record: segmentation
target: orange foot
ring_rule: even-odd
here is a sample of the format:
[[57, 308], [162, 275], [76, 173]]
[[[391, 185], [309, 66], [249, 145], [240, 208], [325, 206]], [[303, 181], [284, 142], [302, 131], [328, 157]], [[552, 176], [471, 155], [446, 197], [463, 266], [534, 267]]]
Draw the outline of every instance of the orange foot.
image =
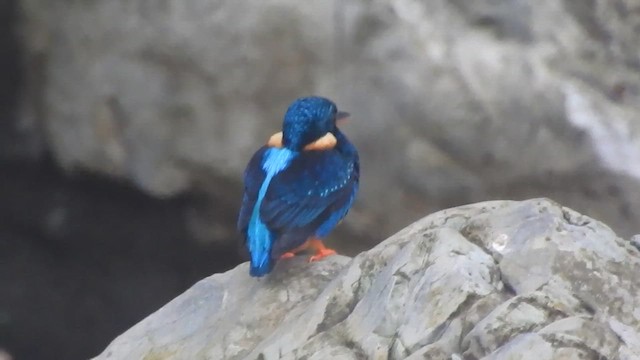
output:
[[288, 259], [291, 258], [295, 257], [295, 253], [291, 252], [286, 252], [280, 256], [279, 259], [280, 260]]
[[311, 256], [308, 261], [310, 262], [314, 262], [328, 256], [337, 254], [335, 250], [327, 248], [323, 248], [325, 249], [319, 250], [317, 251], [315, 255]]
[[312, 239], [308, 241], [308, 246], [316, 251], [315, 255], [314, 255], [309, 258], [309, 262], [314, 262], [319, 260], [325, 257], [336, 254], [335, 250], [328, 248], [326, 248], [321, 240], [316, 238], [312, 238]]
[[306, 241], [306, 242], [299, 246], [289, 251], [282, 254], [279, 258], [279, 260], [288, 259], [295, 257], [297, 253], [306, 250], [310, 245], [309, 246], [309, 241]]

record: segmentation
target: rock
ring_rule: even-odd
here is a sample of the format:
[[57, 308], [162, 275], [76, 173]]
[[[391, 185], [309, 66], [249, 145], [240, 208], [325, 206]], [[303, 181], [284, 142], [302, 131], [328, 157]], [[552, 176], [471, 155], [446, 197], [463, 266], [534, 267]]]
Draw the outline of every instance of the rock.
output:
[[639, 359], [640, 352], [640, 251], [618, 237], [606, 225], [546, 199], [523, 201], [493, 201], [449, 209], [428, 216], [353, 259], [338, 255], [310, 265], [301, 257], [279, 263], [271, 275], [263, 279], [249, 278], [247, 263], [232, 270], [206, 278], [114, 340], [97, 359], [425, 359]]
[[13, 358], [9, 353], [0, 348], [0, 360], [12, 360]]
[[312, 93], [330, 96], [355, 116], [347, 131], [361, 150], [363, 179], [360, 200], [345, 224], [374, 243], [422, 214], [455, 205], [497, 198], [551, 197], [610, 224], [626, 237], [635, 233], [640, 222], [640, 134], [640, 59], [636, 48], [640, 40], [637, 17], [630, 16], [640, 10], [638, 0], [543, 0], [532, 3], [517, 1], [396, 1], [374, 0], [322, 1], [303, 5], [293, 0], [213, 2], [206, 0], [151, 5], [143, 0], [64, 1], [62, 6], [46, 0], [21, 0], [26, 70], [35, 75], [26, 80], [25, 114], [41, 114], [42, 131], [56, 160], [68, 169], [82, 168], [124, 178], [156, 196], [169, 196], [197, 189], [222, 196], [230, 191], [211, 178], [231, 179], [237, 186], [244, 166], [255, 148], [278, 128], [284, 109], [293, 98]]
[[636, 247], [639, 251], [640, 249], [640, 234], [635, 234], [637, 235], [632, 236], [630, 240], [632, 245]]

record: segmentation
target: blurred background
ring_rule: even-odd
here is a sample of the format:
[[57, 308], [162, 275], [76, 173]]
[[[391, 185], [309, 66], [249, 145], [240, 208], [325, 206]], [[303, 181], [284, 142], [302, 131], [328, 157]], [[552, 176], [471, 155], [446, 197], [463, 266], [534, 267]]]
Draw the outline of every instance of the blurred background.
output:
[[314, 94], [330, 97], [353, 116], [345, 130], [361, 152], [361, 191], [354, 209], [329, 241], [341, 252], [352, 255], [369, 248], [419, 218], [440, 209], [483, 200], [548, 197], [607, 223], [625, 239], [639, 231], [640, 207], [640, 0], [345, 0], [341, 1], [249, 0], [89, 0], [5, 0], [0, 3], [0, 69], [0, 318], [0, 359], [83, 359], [98, 354], [114, 337], [204, 277], [240, 264], [235, 222], [241, 194], [241, 174], [251, 154], [279, 127], [285, 109], [294, 98]]

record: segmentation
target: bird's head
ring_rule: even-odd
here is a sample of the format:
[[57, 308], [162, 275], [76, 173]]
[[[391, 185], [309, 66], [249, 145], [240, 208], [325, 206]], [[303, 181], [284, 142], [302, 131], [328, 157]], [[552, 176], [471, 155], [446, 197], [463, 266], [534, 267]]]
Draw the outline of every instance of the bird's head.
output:
[[348, 116], [348, 114], [343, 112], [338, 112], [337, 107], [332, 101], [322, 97], [313, 96], [300, 98], [294, 101], [287, 110], [284, 117], [282, 142], [283, 146], [295, 151], [300, 151], [307, 145], [321, 138], [329, 132], [333, 132], [336, 128], [336, 121], [341, 118]]

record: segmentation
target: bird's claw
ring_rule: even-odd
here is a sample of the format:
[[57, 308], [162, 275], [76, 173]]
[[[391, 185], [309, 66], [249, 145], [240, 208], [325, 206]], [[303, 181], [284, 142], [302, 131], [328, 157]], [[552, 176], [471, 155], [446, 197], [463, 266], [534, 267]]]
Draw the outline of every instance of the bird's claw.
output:
[[311, 256], [308, 261], [310, 262], [314, 262], [319, 260], [325, 257], [337, 254], [335, 250], [326, 248], [324, 249], [318, 250], [315, 255]]

